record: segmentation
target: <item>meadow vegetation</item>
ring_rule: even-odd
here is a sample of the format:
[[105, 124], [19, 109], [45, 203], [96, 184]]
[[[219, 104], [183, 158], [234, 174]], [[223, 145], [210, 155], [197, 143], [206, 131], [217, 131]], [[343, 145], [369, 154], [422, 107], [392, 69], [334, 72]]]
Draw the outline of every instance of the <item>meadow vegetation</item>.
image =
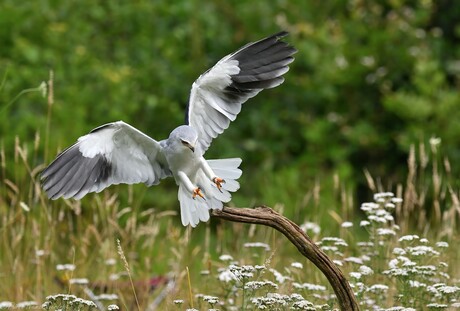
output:
[[460, 7], [452, 1], [274, 1], [269, 5], [253, 2], [229, 3], [218, 0], [202, 4], [198, 1], [139, 1], [122, 3], [111, 1], [25, 1], [3, 0], [0, 9], [0, 309], [93, 310], [213, 310], [328, 310], [338, 307], [326, 279], [284, 237], [270, 228], [225, 222], [215, 219], [192, 230], [181, 226], [178, 214], [177, 187], [171, 179], [149, 190], [142, 185], [116, 186], [78, 201], [68, 200], [49, 201], [40, 187], [39, 173], [59, 151], [99, 124], [122, 119], [160, 140], [181, 122], [191, 82], [216, 61], [248, 41], [256, 40], [282, 29], [290, 31], [289, 40], [299, 51], [283, 86], [264, 92], [246, 104], [238, 120], [217, 140], [207, 154], [207, 158], [242, 157], [242, 188], [234, 195], [231, 206], [243, 207], [267, 204], [299, 224], [342, 269], [352, 285], [362, 309], [395, 310], [460, 309], [460, 253], [459, 249], [460, 195], [459, 95], [459, 35]]
[[[322, 274], [287, 242], [285, 237], [270, 228], [211, 220], [195, 229], [185, 228], [180, 225], [177, 208], [165, 210], [154, 207], [147, 208], [135, 199], [141, 186], [128, 186], [107, 190], [79, 201], [68, 200], [48, 201], [40, 187], [39, 174], [41, 166], [33, 167], [30, 163], [39, 151], [23, 149], [18, 141], [14, 158], [5, 158], [2, 150], [2, 167], [13, 166], [28, 173], [2, 179], [0, 263], [1, 293], [0, 309], [24, 309], [42, 306], [47, 310], [152, 310], [156, 308], [168, 310], [198, 309], [203, 310], [327, 310], [337, 307], [332, 290]], [[458, 268], [460, 253], [455, 246], [458, 242], [459, 198], [447, 178], [446, 165], [437, 167], [439, 141], [432, 141], [431, 152], [415, 154], [414, 148], [408, 160], [408, 176], [405, 183], [396, 185], [396, 194], [382, 191], [377, 179], [367, 174], [370, 189], [376, 192], [372, 202], [362, 204], [359, 210], [343, 191], [338, 190], [335, 196], [342, 209], [331, 209], [315, 214], [321, 206], [322, 188], [317, 186], [317, 194], [305, 193], [305, 200], [315, 195], [318, 206], [311, 206], [312, 214], [297, 222], [341, 268], [349, 279], [363, 309], [414, 310], [434, 308], [451, 309], [460, 307], [460, 276]], [[287, 207], [281, 203], [273, 207], [280, 211], [290, 208], [293, 215], [302, 215], [305, 203]], [[125, 201], [118, 196], [119, 191], [127, 191], [131, 201]], [[330, 225], [319, 225], [328, 216]], [[414, 219], [425, 219], [424, 223], [414, 223]], [[344, 189], [339, 180], [337, 189]]]

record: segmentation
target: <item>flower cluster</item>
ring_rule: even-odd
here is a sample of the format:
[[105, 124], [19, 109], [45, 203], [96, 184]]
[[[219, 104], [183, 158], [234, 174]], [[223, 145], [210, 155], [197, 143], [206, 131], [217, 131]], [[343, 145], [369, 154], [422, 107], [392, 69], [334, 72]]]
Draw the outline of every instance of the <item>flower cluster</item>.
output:
[[[376, 193], [372, 202], [362, 204], [361, 209], [366, 215], [366, 219], [360, 222], [360, 226], [365, 228], [369, 234], [369, 241], [357, 243], [361, 252], [361, 256], [344, 258], [344, 262], [359, 266], [349, 273], [351, 284], [359, 300], [361, 305], [371, 308], [383, 309], [387, 301], [390, 286], [394, 286], [390, 279], [398, 279], [395, 300], [407, 306], [416, 306], [421, 309], [428, 308], [435, 308], [436, 303], [440, 301], [456, 302], [460, 295], [457, 287], [445, 285], [449, 278], [447, 271], [448, 265], [441, 260], [442, 253], [448, 246], [447, 242], [441, 241], [432, 246], [426, 238], [421, 238], [417, 235], [409, 235], [399, 236], [399, 228], [394, 221], [393, 212], [398, 204], [402, 204], [402, 199], [394, 197], [392, 192]], [[372, 284], [373, 274], [378, 274], [382, 284]], [[385, 310], [410, 310], [412, 309], [399, 306]]]

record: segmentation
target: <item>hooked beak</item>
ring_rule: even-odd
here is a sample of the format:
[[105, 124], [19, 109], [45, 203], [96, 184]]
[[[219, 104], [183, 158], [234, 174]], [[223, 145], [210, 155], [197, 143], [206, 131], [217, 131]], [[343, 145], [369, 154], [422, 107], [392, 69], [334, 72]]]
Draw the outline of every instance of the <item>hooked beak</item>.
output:
[[187, 147], [193, 152], [195, 151], [195, 147], [193, 146], [189, 143], [183, 140], [181, 140], [182, 144]]

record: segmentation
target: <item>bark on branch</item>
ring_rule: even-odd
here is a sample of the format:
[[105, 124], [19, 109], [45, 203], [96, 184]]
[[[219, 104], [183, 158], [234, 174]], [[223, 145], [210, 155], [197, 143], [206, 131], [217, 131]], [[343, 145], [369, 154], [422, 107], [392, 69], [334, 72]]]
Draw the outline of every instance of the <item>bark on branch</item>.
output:
[[270, 208], [265, 206], [253, 208], [235, 208], [225, 207], [221, 210], [212, 210], [212, 216], [230, 221], [255, 224], [259, 224], [272, 227], [283, 234], [295, 245], [302, 255], [303, 255], [317, 266], [327, 278], [337, 297], [340, 310], [359, 310], [354, 294], [348, 282], [341, 271], [323, 251], [319, 249], [306, 233], [301, 230], [295, 223]]

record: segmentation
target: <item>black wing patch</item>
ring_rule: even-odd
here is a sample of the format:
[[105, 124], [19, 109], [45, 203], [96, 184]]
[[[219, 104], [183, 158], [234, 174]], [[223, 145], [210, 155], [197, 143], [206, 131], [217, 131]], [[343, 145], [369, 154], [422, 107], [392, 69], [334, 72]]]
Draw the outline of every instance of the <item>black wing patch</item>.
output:
[[56, 199], [62, 196], [66, 198], [73, 197], [80, 198], [90, 191], [94, 191], [94, 188], [101, 184], [106, 184], [112, 172], [112, 165], [103, 154], [98, 154], [91, 158], [83, 156], [79, 149], [79, 144], [78, 142], [61, 153], [41, 174], [43, 184], [43, 188], [47, 193], [50, 199]]

